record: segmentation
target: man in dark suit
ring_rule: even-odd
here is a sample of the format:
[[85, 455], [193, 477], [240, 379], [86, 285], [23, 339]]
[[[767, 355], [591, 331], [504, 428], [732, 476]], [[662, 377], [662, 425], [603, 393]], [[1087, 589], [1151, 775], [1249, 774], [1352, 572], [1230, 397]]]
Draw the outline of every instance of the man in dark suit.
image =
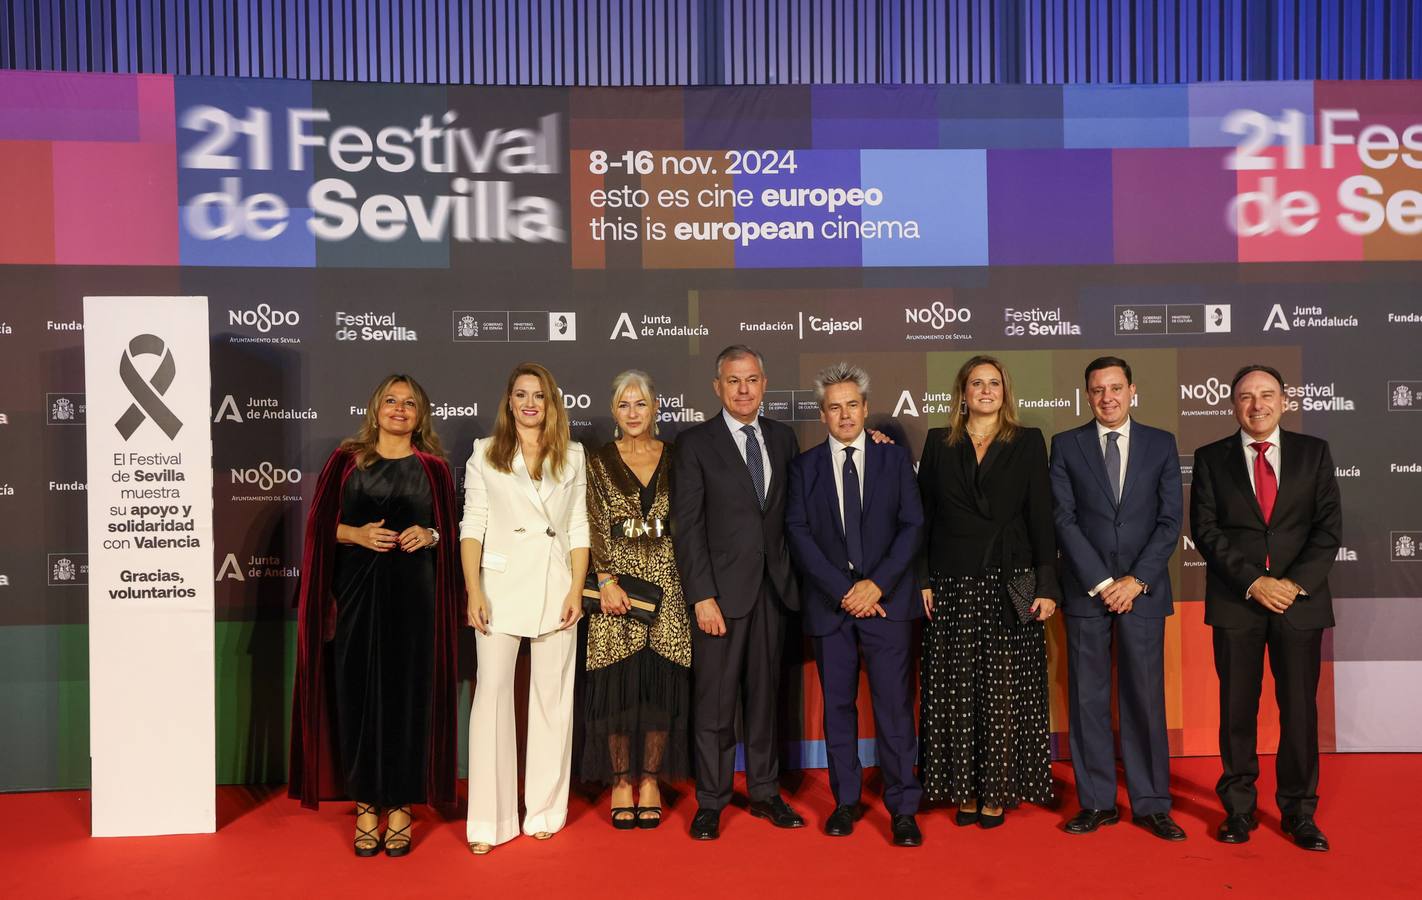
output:
[[1094, 421], [1054, 436], [1050, 468], [1058, 543], [1064, 557], [1063, 582], [1068, 644], [1070, 748], [1081, 810], [1064, 827], [1069, 834], [1087, 834], [1119, 820], [1111, 703], [1112, 644], [1117, 648], [1121, 749], [1133, 820], [1162, 839], [1180, 841], [1186, 834], [1170, 816], [1169, 753], [1165, 713], [1164, 662], [1165, 618], [1174, 613], [1168, 564], [1180, 532], [1184, 508], [1177, 446], [1172, 434], [1134, 421], [1129, 415], [1136, 392], [1130, 365], [1117, 357], [1100, 357], [1085, 367], [1085, 383]]
[[1244, 843], [1257, 826], [1257, 720], [1266, 646], [1280, 714], [1276, 796], [1284, 829], [1302, 849], [1325, 851], [1330, 845], [1314, 821], [1319, 771], [1316, 694], [1320, 675], [1322, 630], [1335, 625], [1327, 577], [1342, 539], [1340, 499], [1329, 445], [1320, 439], [1279, 428], [1286, 397], [1282, 376], [1269, 366], [1249, 365], [1238, 371], [1231, 384], [1232, 404], [1241, 430], [1195, 451], [1190, 506], [1193, 539], [1207, 566], [1205, 621], [1212, 627], [1215, 664], [1220, 683], [1220, 745], [1223, 773], [1216, 787], [1227, 817], [1216, 833], [1223, 843]]
[[901, 447], [869, 441], [864, 429], [868, 408], [869, 377], [862, 369], [840, 362], [819, 372], [815, 386], [829, 439], [800, 455], [790, 466], [786, 526], [791, 551], [801, 575], [803, 624], [812, 638], [824, 697], [824, 726], [831, 785], [837, 803], [824, 828], [830, 836], [849, 836], [861, 811], [862, 770], [859, 758], [857, 696], [862, 648], [873, 702], [878, 760], [885, 784], [885, 804], [891, 815], [892, 841], [897, 846], [919, 846], [923, 838], [914, 818], [922, 791], [913, 769], [917, 750], [913, 717], [912, 652], [913, 620], [921, 615], [914, 562], [922, 535], [923, 513], [911, 458]]
[[672, 498], [673, 540], [685, 598], [693, 608], [693, 738], [698, 807], [691, 826], [692, 837], [706, 841], [718, 837], [720, 812], [731, 799], [736, 754], [735, 713], [738, 698], [743, 706], [745, 764], [751, 813], [783, 828], [802, 828], [805, 820], [780, 797], [775, 729], [780, 667], [787, 614], [800, 606], [784, 534], [788, 466], [799, 450], [792, 428], [759, 415], [766, 382], [763, 361], [757, 352], [737, 344], [718, 354], [713, 389], [723, 405], [722, 413], [684, 432], [676, 443]]

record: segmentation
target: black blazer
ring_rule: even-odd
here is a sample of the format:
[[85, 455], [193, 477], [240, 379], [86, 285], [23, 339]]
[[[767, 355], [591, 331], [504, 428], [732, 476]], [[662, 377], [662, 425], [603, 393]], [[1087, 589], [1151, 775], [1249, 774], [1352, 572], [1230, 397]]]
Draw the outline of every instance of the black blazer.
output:
[[1036, 596], [1060, 601], [1061, 595], [1056, 573], [1056, 549], [1045, 439], [1038, 428], [1022, 428], [1011, 442], [994, 441], [979, 465], [969, 439], [952, 448], [944, 442], [949, 429], [939, 428], [929, 430], [917, 474], [925, 515], [925, 561], [920, 567], [921, 578], [929, 572], [948, 575], [980, 575], [988, 565], [1036, 569], [1037, 579]]
[[1245, 627], [1272, 613], [1245, 595], [1250, 585], [1261, 575], [1292, 579], [1306, 591], [1283, 615], [1295, 628], [1312, 629], [1334, 626], [1331, 592], [1327, 580], [1341, 541], [1341, 504], [1328, 442], [1311, 436], [1281, 430], [1279, 490], [1270, 522], [1265, 524], [1252, 487], [1238, 433], [1195, 450], [1190, 498], [1190, 514], [1193, 539], [1207, 566], [1205, 621], [1210, 626]]
[[798, 454], [798, 441], [791, 427], [763, 417], [759, 421], [772, 468], [765, 511], [761, 511], [747, 467], [720, 411], [712, 418], [679, 435], [674, 460], [671, 511], [674, 549], [686, 602], [691, 605], [713, 596], [725, 617], [747, 616], [756, 601], [764, 575], [768, 573], [783, 605], [798, 611], [799, 598], [786, 543], [784, 527], [789, 464]]

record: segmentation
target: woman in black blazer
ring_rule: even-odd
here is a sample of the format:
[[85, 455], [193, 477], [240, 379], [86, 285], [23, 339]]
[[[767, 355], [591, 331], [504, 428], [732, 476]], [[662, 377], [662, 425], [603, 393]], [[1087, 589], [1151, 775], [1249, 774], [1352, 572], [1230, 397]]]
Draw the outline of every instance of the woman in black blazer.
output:
[[[1054, 613], [1060, 594], [1054, 567], [1056, 554], [1046, 447], [1041, 431], [1018, 424], [1009, 375], [999, 360], [979, 355], [967, 361], [957, 373], [953, 396], [959, 400], [948, 427], [928, 432], [918, 474], [927, 525], [924, 606], [926, 615], [921, 672], [921, 776], [928, 799], [957, 804], [956, 823], [991, 828], [1003, 823], [1005, 808], [1023, 801], [1045, 803], [1052, 799], [1044, 621]], [[1009, 580], [1023, 588], [1023, 622], [1007, 589]]]

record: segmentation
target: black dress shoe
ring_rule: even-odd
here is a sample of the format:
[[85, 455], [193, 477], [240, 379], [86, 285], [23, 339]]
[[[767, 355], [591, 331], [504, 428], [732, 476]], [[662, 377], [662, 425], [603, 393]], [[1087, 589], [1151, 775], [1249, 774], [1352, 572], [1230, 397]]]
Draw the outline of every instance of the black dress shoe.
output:
[[699, 808], [693, 818], [690, 828], [690, 834], [693, 839], [706, 841], [718, 839], [719, 835], [719, 825], [720, 809]]
[[922, 842], [922, 835], [913, 815], [893, 815], [891, 822], [892, 842], [893, 846], [912, 847], [919, 847]]
[[1000, 827], [1005, 823], [1005, 809], [1001, 812], [994, 815], [979, 811], [977, 824], [984, 830]]
[[830, 836], [848, 836], [852, 834], [854, 827], [854, 822], [861, 817], [862, 813], [857, 805], [846, 804], [837, 806], [828, 818], [825, 825], [825, 833]]
[[970, 826], [977, 823], [980, 815], [978, 810], [967, 811], [959, 809], [954, 812], [954, 822], [956, 826], [963, 827]]
[[1328, 841], [1310, 816], [1285, 816], [1282, 822], [1283, 831], [1291, 836], [1295, 843], [1302, 849], [1313, 851], [1326, 851], [1330, 850]]
[[769, 800], [763, 801], [751, 801], [749, 809], [750, 813], [755, 817], [768, 819], [775, 827], [791, 829], [804, 827], [805, 823], [803, 818], [786, 803], [783, 798], [778, 795]]
[[1094, 832], [1101, 826], [1116, 824], [1119, 820], [1119, 814], [1117, 809], [1099, 810], [1083, 808], [1062, 827], [1068, 834], [1086, 834]]
[[1159, 838], [1170, 841], [1182, 841], [1186, 839], [1186, 835], [1182, 828], [1172, 819], [1168, 813], [1156, 813], [1143, 815], [1133, 815], [1133, 822], [1146, 829]]
[[1258, 822], [1252, 814], [1234, 814], [1228, 816], [1217, 830], [1217, 837], [1220, 842], [1231, 844], [1240, 844], [1248, 842], [1250, 838], [1250, 832], [1258, 828]]

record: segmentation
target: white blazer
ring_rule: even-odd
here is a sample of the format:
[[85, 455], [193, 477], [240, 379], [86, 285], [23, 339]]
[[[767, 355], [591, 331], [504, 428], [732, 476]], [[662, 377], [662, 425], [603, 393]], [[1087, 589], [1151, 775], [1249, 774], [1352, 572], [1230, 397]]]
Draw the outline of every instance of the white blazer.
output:
[[512, 473], [499, 472], [488, 463], [486, 455], [491, 438], [476, 439], [465, 472], [465, 503], [459, 538], [482, 541], [481, 584], [490, 606], [491, 630], [508, 635], [535, 637], [557, 630], [562, 603], [571, 589], [570, 550], [590, 547], [586, 502], [585, 454], [580, 443], [570, 443], [561, 478], [555, 481], [546, 469], [542, 481], [532, 480], [521, 452], [515, 452]]

